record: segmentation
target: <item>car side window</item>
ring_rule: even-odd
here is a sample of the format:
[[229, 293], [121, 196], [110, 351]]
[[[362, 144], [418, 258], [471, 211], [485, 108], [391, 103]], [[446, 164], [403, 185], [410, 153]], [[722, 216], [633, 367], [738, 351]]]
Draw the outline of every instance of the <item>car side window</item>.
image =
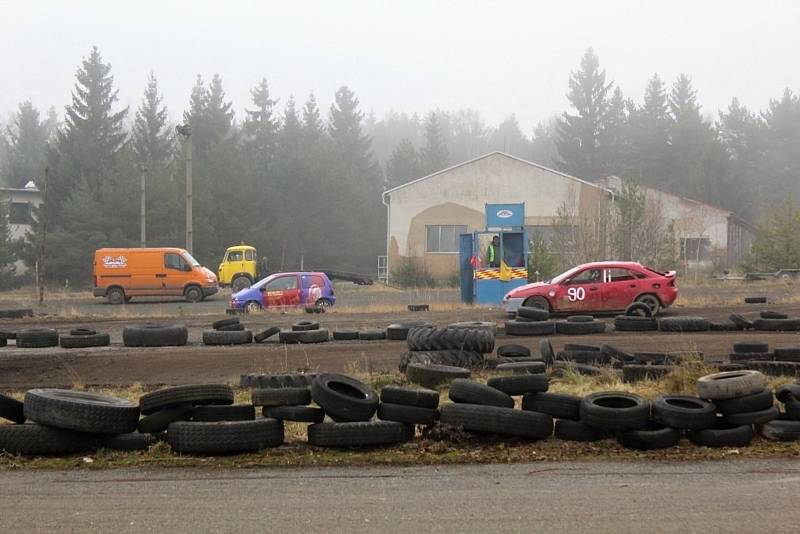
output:
[[602, 281], [602, 269], [587, 269], [577, 274], [570, 279], [565, 283], [568, 285], [573, 285], [593, 283], [597, 283]]
[[311, 281], [311, 285], [315, 285], [321, 288], [325, 286], [324, 281], [322, 277], [318, 275], [313, 275], [310, 277]]
[[245, 260], [248, 261], [255, 261], [255, 256], [254, 251], [250, 250], [246, 250], [245, 253]]
[[228, 261], [233, 262], [235, 262], [242, 261], [243, 255], [244, 254], [240, 251], [234, 251], [229, 253], [228, 257]]
[[268, 283], [266, 287], [266, 291], [281, 291], [293, 289], [297, 289], [297, 280], [296, 276], [284, 276], [276, 279]]
[[182, 270], [182, 260], [179, 254], [171, 253], [166, 253], [164, 257], [164, 267], [168, 269]]
[[633, 280], [636, 278], [635, 274], [627, 269], [619, 268], [613, 268], [608, 270], [608, 281], [612, 283], [617, 282], [628, 281]]

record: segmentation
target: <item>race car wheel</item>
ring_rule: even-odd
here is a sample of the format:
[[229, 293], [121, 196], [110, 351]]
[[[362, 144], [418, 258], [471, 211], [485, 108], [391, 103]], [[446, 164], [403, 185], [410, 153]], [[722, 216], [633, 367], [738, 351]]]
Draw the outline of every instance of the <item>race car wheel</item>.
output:
[[543, 297], [539, 296], [535, 296], [529, 298], [524, 301], [523, 305], [527, 307], [531, 307], [540, 309], [545, 311], [550, 312], [550, 306], [548, 301]]
[[661, 306], [661, 301], [654, 295], [650, 294], [646, 294], [638, 297], [635, 302], [642, 303], [648, 306], [651, 312], [651, 316], [656, 316], [660, 310]]
[[246, 303], [245, 308], [246, 312], [250, 313], [262, 311], [262, 305], [256, 301], [250, 301]]
[[321, 298], [316, 301], [315, 306], [319, 309], [323, 309], [331, 307], [333, 304], [329, 299], [325, 298]]

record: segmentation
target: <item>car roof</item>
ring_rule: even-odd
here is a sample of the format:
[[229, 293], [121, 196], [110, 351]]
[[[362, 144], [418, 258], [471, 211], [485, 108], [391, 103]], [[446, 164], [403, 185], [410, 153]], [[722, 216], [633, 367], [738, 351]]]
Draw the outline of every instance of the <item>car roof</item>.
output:
[[283, 275], [299, 275], [304, 276], [311, 275], [328, 276], [324, 272], [308, 271], [287, 271], [285, 272], [278, 272], [270, 273], [269, 277], [270, 276]]
[[644, 267], [643, 265], [637, 262], [627, 261], [600, 261], [598, 262], [593, 262], [587, 263], [577, 266], [578, 267], [593, 268], [591, 267], [602, 268], [612, 268], [616, 267], [625, 268], [634, 268], [643, 269]]

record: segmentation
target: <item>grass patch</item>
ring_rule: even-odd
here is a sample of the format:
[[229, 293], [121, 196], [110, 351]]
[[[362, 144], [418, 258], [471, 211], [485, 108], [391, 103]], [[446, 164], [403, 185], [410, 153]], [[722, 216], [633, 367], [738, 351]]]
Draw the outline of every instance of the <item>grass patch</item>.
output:
[[[225, 456], [198, 456], [173, 453], [167, 443], [157, 443], [145, 452], [126, 452], [103, 449], [85, 454], [60, 457], [26, 457], [0, 453], [0, 470], [27, 469], [99, 469], [129, 467], [205, 467], [213, 468], [264, 467], [360, 466], [364, 465], [403, 466], [437, 464], [504, 463], [547, 461], [605, 460], [690, 461], [697, 460], [720, 460], [732, 458], [800, 458], [800, 442], [788, 443], [775, 442], [757, 437], [749, 447], [713, 449], [695, 446], [684, 438], [676, 447], [664, 450], [643, 452], [627, 450], [611, 439], [593, 443], [565, 442], [554, 438], [533, 442], [508, 438], [479, 437], [456, 429], [441, 426], [418, 430], [416, 441], [396, 446], [359, 449], [323, 449], [308, 445], [306, 441], [306, 423], [285, 423], [285, 445], [255, 453]], [[699, 357], [689, 357], [671, 373], [660, 380], [648, 380], [626, 384], [611, 370], [599, 376], [586, 376], [571, 372], [551, 378], [550, 391], [580, 396], [599, 391], [624, 391], [637, 394], [651, 400], [664, 393], [696, 395], [696, 379], [713, 371]], [[406, 384], [404, 376], [398, 373], [362, 373], [356, 376], [377, 391], [388, 384]], [[127, 388], [104, 388], [97, 391], [135, 401], [150, 389], [134, 384]], [[235, 388], [235, 403], [250, 403], [250, 390]], [[787, 377], [770, 379], [769, 388], [793, 381]], [[439, 390], [442, 403], [448, 402], [446, 385]], [[474, 378], [483, 382], [489, 377], [488, 373], [478, 373]], [[17, 392], [13, 396], [21, 400], [24, 392]]]

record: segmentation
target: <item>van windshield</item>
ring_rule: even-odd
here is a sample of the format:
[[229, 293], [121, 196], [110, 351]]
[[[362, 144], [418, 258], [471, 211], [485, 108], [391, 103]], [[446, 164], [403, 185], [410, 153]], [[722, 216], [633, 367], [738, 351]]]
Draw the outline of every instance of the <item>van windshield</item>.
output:
[[190, 253], [186, 252], [183, 255], [183, 259], [193, 267], [201, 265], [198, 262]]

